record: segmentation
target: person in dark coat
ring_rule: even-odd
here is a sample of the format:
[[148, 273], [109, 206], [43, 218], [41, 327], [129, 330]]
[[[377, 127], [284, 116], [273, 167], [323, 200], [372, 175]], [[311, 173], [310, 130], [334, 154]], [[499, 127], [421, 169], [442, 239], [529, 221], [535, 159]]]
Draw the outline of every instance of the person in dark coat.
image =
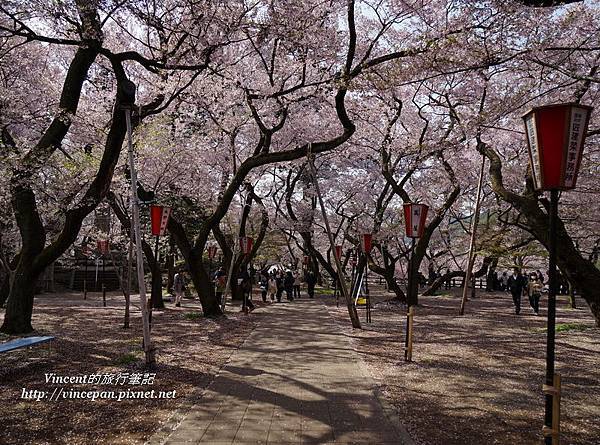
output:
[[307, 287], [309, 298], [314, 298], [314, 292], [315, 286], [317, 281], [316, 276], [313, 271], [310, 270], [306, 273], [305, 280], [307, 284]]
[[518, 268], [514, 268], [513, 273], [508, 279], [508, 288], [512, 296], [515, 308], [515, 312], [517, 315], [520, 313], [521, 305], [521, 297], [526, 286], [526, 280]]
[[261, 273], [260, 278], [259, 284], [261, 292], [262, 301], [265, 302], [267, 301], [268, 283], [268, 279], [266, 275], [266, 274]]
[[281, 302], [282, 295], [284, 290], [284, 279], [281, 272], [277, 272], [276, 278], [277, 292], [276, 294], [277, 302]]
[[289, 269], [286, 273], [284, 280], [284, 286], [286, 294], [287, 300], [289, 301], [293, 301], [294, 297], [293, 298], [294, 284], [294, 277], [291, 271]]
[[241, 280], [240, 284], [242, 291], [245, 304], [245, 308], [247, 308], [251, 313], [255, 308], [252, 302], [251, 297], [252, 287], [252, 283], [250, 275], [246, 269], [243, 269], [239, 276]]

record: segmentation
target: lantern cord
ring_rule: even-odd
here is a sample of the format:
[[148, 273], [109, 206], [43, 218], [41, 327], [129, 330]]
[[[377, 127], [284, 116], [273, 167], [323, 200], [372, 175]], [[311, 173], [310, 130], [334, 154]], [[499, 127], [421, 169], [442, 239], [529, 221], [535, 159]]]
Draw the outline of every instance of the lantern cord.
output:
[[338, 277], [338, 281], [340, 284], [340, 289], [346, 301], [349, 314], [353, 328], [361, 328], [361, 325], [356, 308], [348, 289], [340, 260], [335, 253], [335, 244], [333, 235], [329, 223], [323, 200], [317, 179], [314, 163], [314, 156], [312, 152], [312, 143], [308, 143], [307, 152], [307, 162], [309, 167], [309, 171], [313, 182], [320, 206], [328, 237], [331, 251], [333, 255]]

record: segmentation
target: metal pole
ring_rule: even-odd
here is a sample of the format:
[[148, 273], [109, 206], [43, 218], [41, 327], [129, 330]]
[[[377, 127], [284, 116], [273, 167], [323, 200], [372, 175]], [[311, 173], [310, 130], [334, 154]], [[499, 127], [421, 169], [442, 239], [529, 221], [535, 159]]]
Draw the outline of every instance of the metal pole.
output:
[[[475, 209], [471, 227], [471, 236], [470, 240], [468, 262], [465, 276], [459, 315], [464, 315], [464, 310], [467, 297], [469, 283], [471, 279], [472, 270], [474, 262], [474, 253], [476, 234], [479, 218], [481, 196], [483, 181], [485, 174], [485, 155], [482, 159], [479, 178], [476, 201]], [[475, 285], [473, 282], [473, 290]]]
[[406, 325], [405, 348], [405, 360], [409, 361], [408, 360], [408, 354], [410, 323], [410, 309], [413, 301], [414, 285], [414, 275], [413, 264], [414, 260], [415, 238], [411, 238], [411, 248], [408, 272], [407, 297], [407, 318]]
[[126, 107], [125, 111], [128, 139], [128, 152], [131, 181], [131, 200], [134, 232], [136, 251], [136, 264], [139, 290], [140, 304], [142, 315], [143, 335], [146, 364], [151, 365], [155, 363], [154, 348], [151, 343], [150, 332], [144, 275], [143, 250], [142, 251], [140, 220], [139, 207], [139, 202], [137, 194], [137, 176], [135, 168], [132, 139], [131, 109]]
[[[549, 280], [548, 303], [547, 334], [546, 375], [546, 385], [550, 386], [554, 385], [555, 340], [556, 295], [557, 286], [556, 250], [557, 227], [558, 211], [558, 190], [550, 190], [550, 197], [549, 228]], [[545, 394], [545, 416], [544, 423], [546, 427], [552, 429], [553, 411], [553, 396], [550, 392]], [[553, 441], [553, 436], [545, 436], [545, 445], [552, 445]]]

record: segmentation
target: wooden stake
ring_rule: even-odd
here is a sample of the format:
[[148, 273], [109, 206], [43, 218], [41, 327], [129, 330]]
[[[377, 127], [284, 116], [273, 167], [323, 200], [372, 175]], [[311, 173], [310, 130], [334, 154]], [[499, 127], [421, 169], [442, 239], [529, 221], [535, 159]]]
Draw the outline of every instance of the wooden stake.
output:
[[405, 357], [406, 361], [411, 362], [412, 360], [413, 338], [413, 324], [414, 310], [414, 306], [410, 306], [408, 311], [407, 318], [407, 341], [406, 352]]
[[485, 155], [482, 159], [478, 185], [475, 210], [471, 226], [471, 234], [468, 261], [465, 277], [461, 303], [459, 313], [459, 315], [464, 315], [464, 310], [467, 297], [469, 283], [471, 279], [472, 270], [474, 262], [474, 251], [477, 227], [479, 220], [479, 216], [481, 200], [481, 196], [483, 181], [485, 174]]
[[335, 254], [335, 244], [327, 216], [326, 210], [324, 204], [316, 176], [312, 152], [312, 143], [308, 143], [307, 155], [309, 167], [321, 209], [326, 229], [330, 244], [331, 251], [334, 252], [334, 260], [340, 284], [340, 289], [346, 301], [349, 314], [353, 328], [361, 328], [361, 325], [355, 305], [349, 292], [347, 286], [343, 273], [343, 269], [339, 258]]
[[542, 432], [545, 437], [552, 437], [552, 445], [560, 445], [560, 412], [561, 390], [561, 379], [559, 374], [555, 373], [554, 375], [553, 386], [543, 385], [543, 390], [544, 394], [552, 396], [552, 428], [548, 428], [545, 424], [542, 429]]

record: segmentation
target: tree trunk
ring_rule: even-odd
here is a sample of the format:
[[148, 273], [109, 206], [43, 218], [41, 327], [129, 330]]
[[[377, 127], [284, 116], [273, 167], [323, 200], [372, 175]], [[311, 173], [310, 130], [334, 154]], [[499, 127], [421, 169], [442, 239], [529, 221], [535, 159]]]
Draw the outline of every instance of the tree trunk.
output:
[[216, 298], [209, 278], [203, 264], [202, 258], [198, 256], [192, 251], [189, 255], [187, 263], [190, 267], [190, 276], [199, 297], [203, 310], [204, 317], [217, 317], [223, 315], [219, 302]]
[[0, 307], [4, 307], [4, 305], [8, 297], [10, 290], [10, 278], [8, 274], [4, 274], [3, 280], [2, 281], [0, 285]]
[[22, 254], [13, 282], [9, 297], [6, 303], [6, 311], [4, 321], [0, 330], [7, 334], [24, 334], [33, 331], [31, 320], [32, 316], [35, 287], [42, 272], [40, 271], [35, 271], [31, 265], [31, 261]]
[[577, 309], [576, 303], [575, 292], [575, 288], [572, 282], [569, 281], [569, 302], [570, 308], [575, 309]]

